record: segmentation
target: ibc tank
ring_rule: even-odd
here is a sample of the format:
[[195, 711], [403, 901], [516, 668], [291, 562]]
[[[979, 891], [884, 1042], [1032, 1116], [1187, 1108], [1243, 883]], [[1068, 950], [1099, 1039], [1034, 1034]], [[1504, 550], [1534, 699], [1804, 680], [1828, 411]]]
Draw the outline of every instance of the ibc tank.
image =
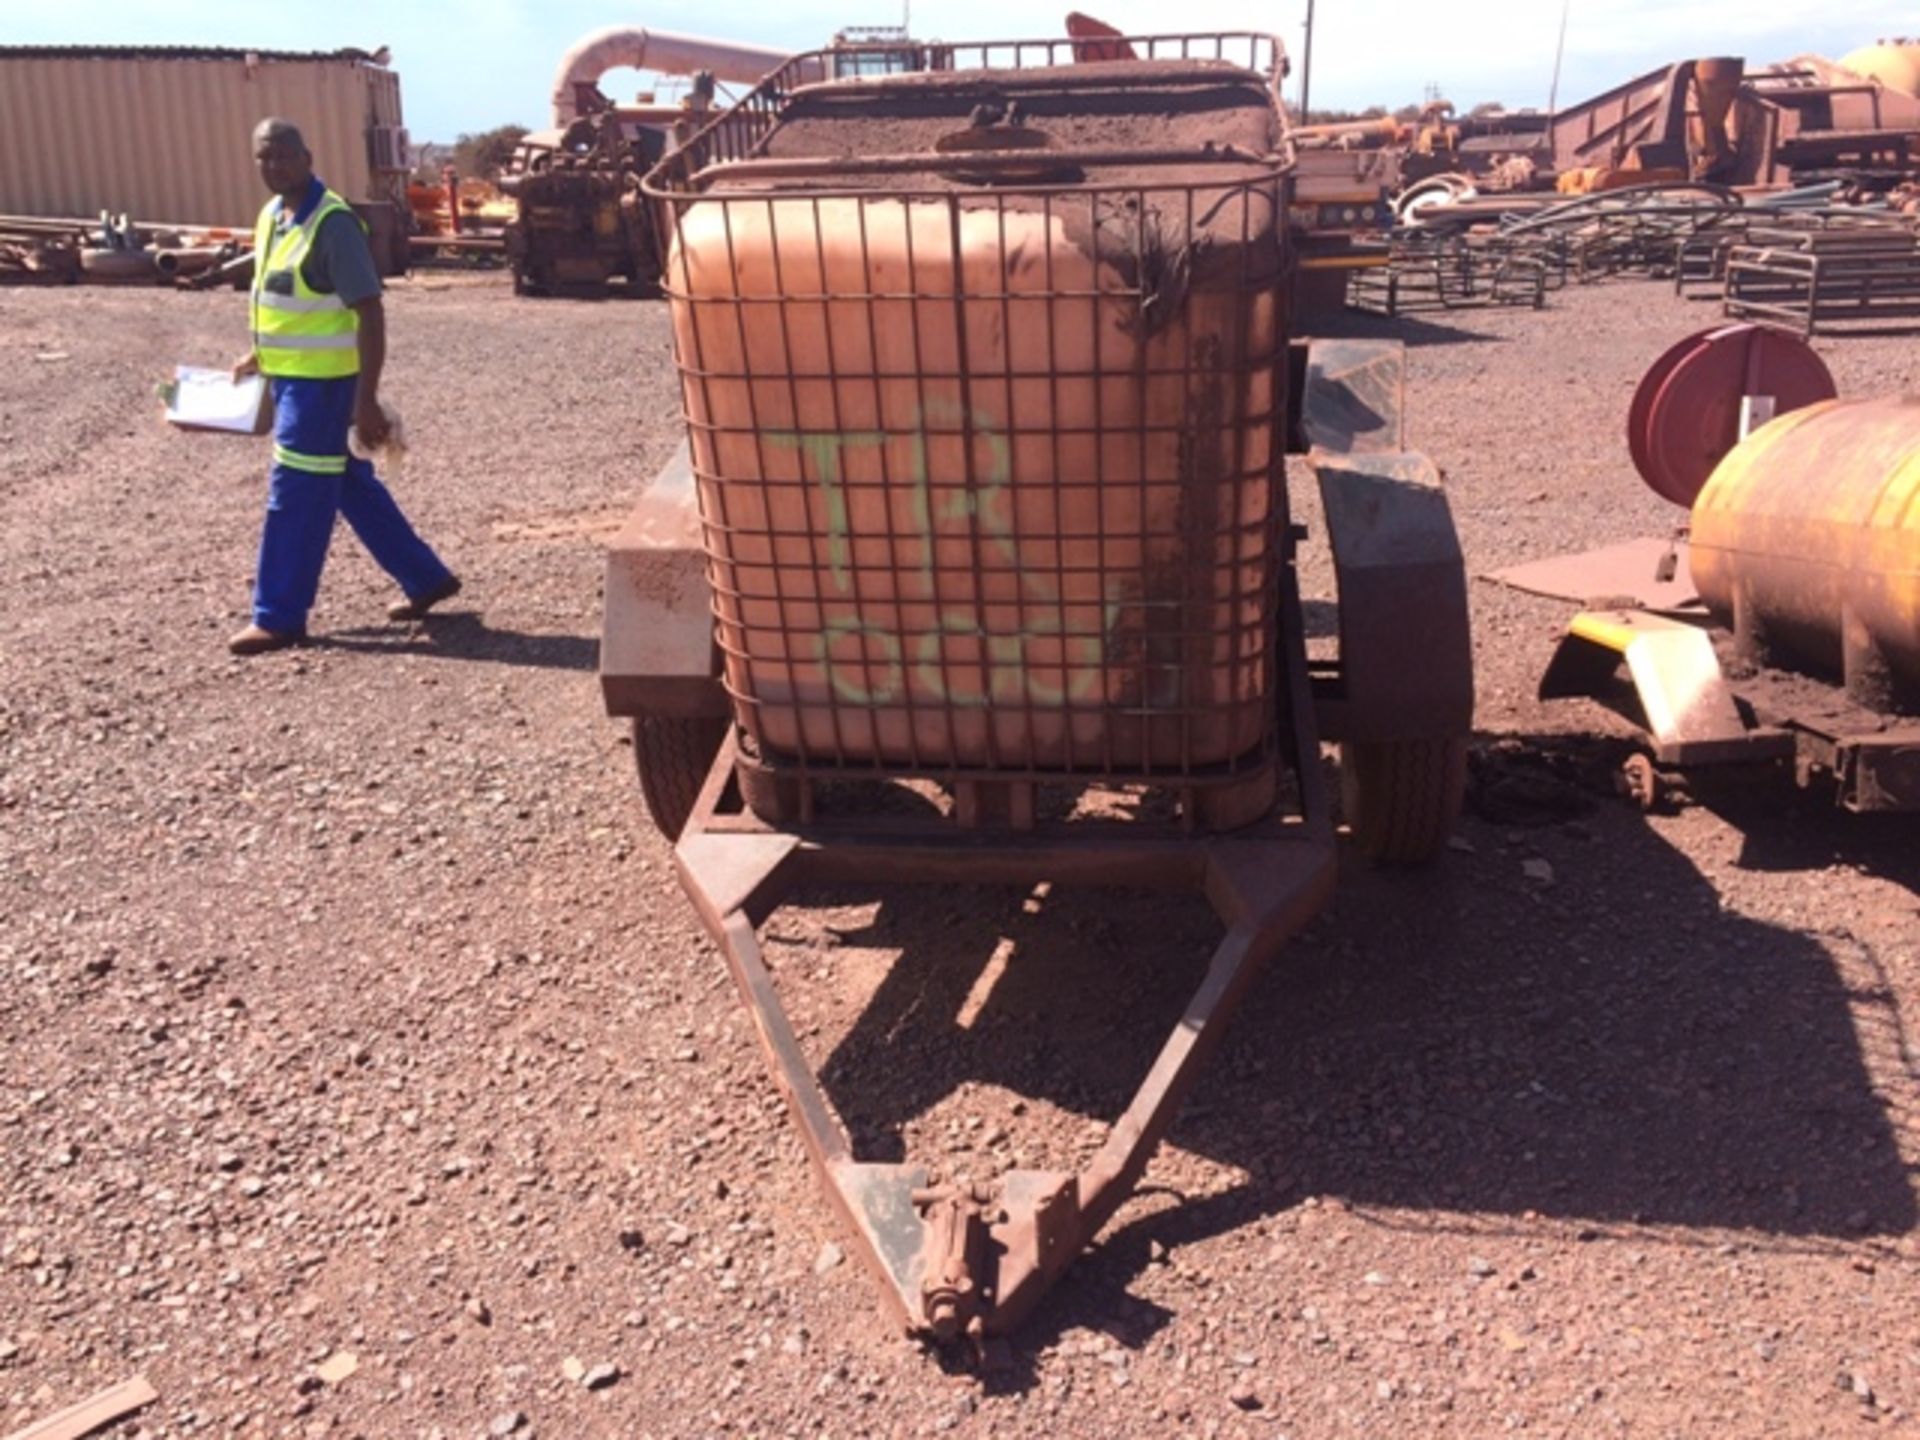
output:
[[1755, 659], [1785, 660], [1841, 675], [1856, 699], [1881, 709], [1920, 697], [1920, 397], [1824, 402], [1782, 416], [1757, 431], [1722, 461], [1693, 506], [1690, 557], [1692, 573], [1702, 598]]
[[1232, 765], [1272, 744], [1286, 339], [1282, 255], [1287, 177], [1275, 100], [1259, 75], [1218, 61], [1179, 61], [916, 73], [803, 86], [781, 96], [778, 118], [687, 162], [693, 195], [667, 201], [672, 237], [666, 276], [728, 689], [742, 730], [764, 751], [817, 764], [915, 770], [1164, 775]]

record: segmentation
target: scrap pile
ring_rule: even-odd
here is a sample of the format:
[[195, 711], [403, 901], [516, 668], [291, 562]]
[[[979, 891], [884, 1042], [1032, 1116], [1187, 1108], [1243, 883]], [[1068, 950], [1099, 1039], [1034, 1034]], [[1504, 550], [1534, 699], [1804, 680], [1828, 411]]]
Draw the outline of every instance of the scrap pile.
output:
[[154, 284], [180, 286], [209, 284], [235, 269], [235, 263], [251, 255], [251, 236], [238, 230], [217, 227], [148, 225], [104, 212], [93, 220], [0, 215], [0, 284]]
[[1920, 54], [1911, 42], [1883, 42], [1837, 64], [1812, 57], [1751, 71], [1738, 59], [1689, 59], [1549, 116], [1491, 117], [1496, 130], [1451, 147], [1458, 169], [1425, 177], [1399, 194], [1392, 227], [1376, 247], [1373, 266], [1353, 272], [1348, 298], [1353, 307], [1385, 314], [1494, 305], [1541, 305], [1547, 292], [1571, 280], [1584, 284], [1622, 275], [1672, 277], [1681, 291], [1721, 297], [1728, 313], [1786, 324], [1807, 333], [1833, 321], [1920, 317], [1920, 95], [1880, 62]]

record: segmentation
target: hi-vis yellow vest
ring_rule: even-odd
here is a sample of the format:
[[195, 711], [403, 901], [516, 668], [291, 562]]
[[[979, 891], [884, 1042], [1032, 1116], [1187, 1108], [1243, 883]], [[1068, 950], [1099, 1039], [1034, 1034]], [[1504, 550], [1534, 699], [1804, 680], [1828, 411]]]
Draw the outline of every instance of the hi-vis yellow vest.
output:
[[321, 223], [334, 211], [353, 212], [340, 196], [328, 189], [303, 224], [278, 232], [275, 223], [281, 203], [277, 198], [264, 205], [256, 224], [255, 267], [250, 306], [254, 349], [261, 372], [269, 376], [318, 379], [350, 377], [359, 373], [358, 316], [335, 295], [318, 293], [307, 286], [300, 272]]

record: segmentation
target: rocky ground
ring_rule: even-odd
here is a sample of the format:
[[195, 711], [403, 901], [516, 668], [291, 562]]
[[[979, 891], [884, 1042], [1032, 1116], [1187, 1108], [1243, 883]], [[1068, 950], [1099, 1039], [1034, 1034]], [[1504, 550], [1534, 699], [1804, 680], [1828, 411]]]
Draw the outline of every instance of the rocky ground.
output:
[[[637, 804], [625, 734], [601, 715], [595, 675], [602, 541], [676, 437], [660, 306], [516, 301], [500, 279], [420, 277], [395, 287], [390, 390], [413, 439], [396, 491], [469, 590], [427, 625], [386, 624], [384, 581], [346, 535], [337, 539], [310, 648], [241, 663], [221, 643], [243, 620], [263, 489], [265, 443], [169, 431], [152, 392], [173, 361], [225, 362], [244, 342], [238, 298], [143, 291], [0, 290], [0, 1431], [142, 1372], [162, 1398], [119, 1433], [159, 1436], [1222, 1435], [1828, 1435], [1912, 1427], [1920, 1406], [1916, 1073], [1908, 1032], [1920, 1000], [1920, 854], [1911, 829], [1770, 802], [1645, 819], [1605, 793], [1620, 734], [1589, 707], [1531, 698], [1566, 606], [1475, 585], [1480, 711], [1471, 811], [1446, 865], [1410, 878], [1348, 865], [1337, 903], [1265, 976], [1140, 1194], [984, 1380], [888, 1333], [811, 1177], [732, 991]], [[870, 1153], [1074, 1157], [1094, 1145], [1189, 990], [1213, 929], [1197, 905], [1147, 896], [943, 890], [812, 896], [772, 922], [770, 953], [813, 1057]], [[1559, 295], [1550, 309], [1410, 326], [1413, 439], [1442, 465], [1475, 570], [1670, 526], [1626, 465], [1621, 425], [1633, 382], [1669, 341], [1712, 318], [1654, 285], [1626, 282]], [[1820, 342], [1847, 391], [1914, 387], [1920, 346], [1883, 337]]]

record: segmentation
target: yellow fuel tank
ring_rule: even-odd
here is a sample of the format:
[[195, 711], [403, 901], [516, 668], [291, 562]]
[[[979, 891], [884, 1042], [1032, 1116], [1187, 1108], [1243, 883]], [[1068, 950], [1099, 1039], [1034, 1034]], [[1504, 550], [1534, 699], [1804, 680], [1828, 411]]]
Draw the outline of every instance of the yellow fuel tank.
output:
[[1839, 62], [1842, 67], [1869, 79], [1876, 80], [1888, 88], [1920, 99], [1920, 39], [1891, 39], [1854, 51]]
[[1718, 618], [1732, 627], [1743, 653], [1759, 662], [1782, 662], [1840, 674], [1854, 700], [1883, 710], [1920, 700], [1920, 396], [1901, 398], [1826, 401], [1782, 416], [1754, 433], [1722, 461], [1692, 507], [1691, 567], [1699, 593]]

